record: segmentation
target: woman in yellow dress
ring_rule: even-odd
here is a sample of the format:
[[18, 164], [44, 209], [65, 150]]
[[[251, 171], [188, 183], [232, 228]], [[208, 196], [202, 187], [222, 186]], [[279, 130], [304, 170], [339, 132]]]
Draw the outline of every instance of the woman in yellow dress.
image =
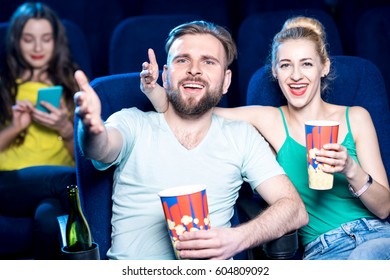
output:
[[[73, 95], [78, 89], [73, 77], [77, 66], [72, 60], [64, 27], [53, 10], [41, 3], [25, 3], [18, 8], [11, 17], [5, 44], [5, 59], [2, 63], [0, 95], [0, 215], [19, 217], [34, 217], [34, 259], [55, 259], [60, 257], [58, 227], [56, 217], [67, 213], [66, 187], [71, 184], [76, 184], [76, 177], [73, 144], [73, 116], [74, 110]], [[63, 91], [59, 109], [48, 103], [41, 102], [42, 106], [48, 109], [48, 113], [36, 109], [38, 89], [50, 87], [56, 85], [62, 85]]]

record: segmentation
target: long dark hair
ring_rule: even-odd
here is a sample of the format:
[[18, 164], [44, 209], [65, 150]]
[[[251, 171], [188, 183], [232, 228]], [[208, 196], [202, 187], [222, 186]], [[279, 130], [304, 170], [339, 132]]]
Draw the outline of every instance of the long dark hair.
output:
[[1, 70], [0, 111], [0, 126], [4, 126], [12, 120], [12, 105], [16, 103], [17, 85], [17, 79], [21, 78], [22, 74], [29, 70], [30, 74], [29, 77], [21, 82], [25, 82], [31, 79], [33, 74], [33, 69], [22, 56], [20, 46], [20, 42], [23, 30], [28, 20], [33, 19], [47, 19], [53, 28], [54, 48], [53, 55], [49, 63], [47, 71], [48, 77], [53, 85], [62, 85], [64, 89], [64, 96], [69, 112], [73, 115], [74, 109], [73, 94], [79, 89], [74, 79], [73, 74], [79, 67], [73, 62], [69, 47], [65, 28], [54, 11], [46, 5], [38, 2], [33, 3], [25, 3], [18, 7], [10, 19], [5, 42], [5, 53], [3, 67]]

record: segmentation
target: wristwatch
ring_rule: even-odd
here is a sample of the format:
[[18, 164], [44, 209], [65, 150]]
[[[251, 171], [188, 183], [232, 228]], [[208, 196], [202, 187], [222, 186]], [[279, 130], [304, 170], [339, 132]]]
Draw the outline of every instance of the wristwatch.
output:
[[353, 188], [349, 183], [349, 190], [352, 195], [357, 198], [361, 196], [371, 185], [373, 181], [373, 180], [369, 173], [367, 182], [363, 185], [363, 187], [356, 192], [355, 192]]

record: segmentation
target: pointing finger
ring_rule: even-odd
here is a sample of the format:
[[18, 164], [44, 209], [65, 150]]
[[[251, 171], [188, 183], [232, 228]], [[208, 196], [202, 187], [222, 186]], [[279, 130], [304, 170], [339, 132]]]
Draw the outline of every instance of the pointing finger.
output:
[[148, 55], [150, 63], [151, 64], [155, 66], [157, 66], [157, 62], [155, 54], [153, 49], [151, 48], [149, 48], [148, 51]]
[[89, 92], [93, 91], [86, 76], [83, 71], [79, 70], [77, 70], [74, 75], [76, 81], [79, 86], [80, 90], [85, 92]]

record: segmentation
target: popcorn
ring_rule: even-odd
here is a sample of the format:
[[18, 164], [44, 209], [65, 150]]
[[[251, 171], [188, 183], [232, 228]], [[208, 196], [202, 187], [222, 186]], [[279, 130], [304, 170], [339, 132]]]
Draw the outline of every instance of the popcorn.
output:
[[325, 190], [330, 189], [333, 187], [333, 174], [329, 173], [326, 173], [322, 171], [322, 166], [320, 163], [315, 170], [312, 165], [309, 165], [308, 169], [309, 179], [309, 187], [315, 189]]
[[210, 222], [209, 215], [205, 218], [204, 219], [204, 224], [207, 226], [211, 225], [210, 224]]
[[185, 215], [184, 215], [181, 220], [181, 221], [184, 225], [188, 225], [188, 224], [192, 223], [193, 219], [191, 216]]
[[177, 235], [179, 235], [183, 234], [186, 230], [184, 226], [180, 224], [178, 225], [173, 229], [175, 230]]
[[167, 219], [167, 224], [169, 229], [172, 230], [173, 230], [175, 226], [175, 222], [170, 220], [171, 219]]
[[316, 157], [316, 152], [319, 151], [317, 148], [312, 148], [314, 149], [310, 149], [309, 152], [309, 158], [311, 159], [315, 159]]

